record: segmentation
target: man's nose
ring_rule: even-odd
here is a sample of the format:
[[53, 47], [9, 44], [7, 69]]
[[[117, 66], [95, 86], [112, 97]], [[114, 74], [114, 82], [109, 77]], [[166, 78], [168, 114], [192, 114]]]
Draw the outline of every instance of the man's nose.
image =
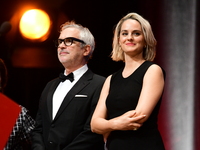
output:
[[65, 47], [64, 41], [63, 41], [57, 46], [60, 47]]

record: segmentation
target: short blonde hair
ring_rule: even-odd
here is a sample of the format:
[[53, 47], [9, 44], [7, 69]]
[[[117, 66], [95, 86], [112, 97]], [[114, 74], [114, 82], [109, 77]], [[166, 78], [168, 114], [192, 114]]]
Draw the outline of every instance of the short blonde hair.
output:
[[114, 33], [113, 44], [113, 49], [111, 55], [112, 60], [117, 61], [125, 61], [124, 54], [124, 53], [119, 44], [119, 38], [121, 30], [122, 25], [126, 20], [131, 19], [138, 21], [140, 23], [144, 37], [146, 44], [146, 46], [143, 51], [143, 57], [145, 60], [152, 61], [154, 60], [156, 53], [156, 43], [157, 43], [152, 31], [150, 23], [145, 19], [143, 17], [136, 13], [129, 13], [120, 20], [116, 26]]

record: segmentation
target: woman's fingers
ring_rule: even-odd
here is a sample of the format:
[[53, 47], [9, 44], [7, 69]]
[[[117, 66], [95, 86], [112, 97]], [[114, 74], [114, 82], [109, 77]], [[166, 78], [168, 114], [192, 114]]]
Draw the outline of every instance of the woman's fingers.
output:
[[141, 116], [133, 117], [132, 120], [132, 126], [131, 130], [134, 130], [135, 131], [143, 125], [141, 123], [137, 123], [138, 121], [146, 117], [146, 115], [139, 115]]
[[141, 116], [133, 117], [132, 116], [133, 122], [138, 122], [140, 120], [145, 118], [147, 116], [145, 115], [139, 115]]

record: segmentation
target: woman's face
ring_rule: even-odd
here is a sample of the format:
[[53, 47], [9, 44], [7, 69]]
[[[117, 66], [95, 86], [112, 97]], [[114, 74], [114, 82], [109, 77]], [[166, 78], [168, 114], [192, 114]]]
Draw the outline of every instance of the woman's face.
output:
[[127, 19], [129, 20], [124, 21], [121, 28], [119, 39], [119, 43], [122, 49], [125, 53], [125, 54], [130, 55], [134, 57], [134, 56], [138, 56], [143, 57], [143, 50], [146, 44], [145, 43], [144, 35], [143, 34], [140, 23], [138, 21], [131, 19]]

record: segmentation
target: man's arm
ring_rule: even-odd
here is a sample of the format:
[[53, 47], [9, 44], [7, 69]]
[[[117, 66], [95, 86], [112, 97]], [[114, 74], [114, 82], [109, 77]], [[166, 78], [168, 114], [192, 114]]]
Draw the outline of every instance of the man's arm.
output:
[[36, 124], [35, 128], [32, 133], [32, 150], [45, 150], [45, 147], [43, 142], [42, 131], [42, 119], [40, 111], [39, 110], [36, 116], [36, 117], [35, 121], [36, 119]]

